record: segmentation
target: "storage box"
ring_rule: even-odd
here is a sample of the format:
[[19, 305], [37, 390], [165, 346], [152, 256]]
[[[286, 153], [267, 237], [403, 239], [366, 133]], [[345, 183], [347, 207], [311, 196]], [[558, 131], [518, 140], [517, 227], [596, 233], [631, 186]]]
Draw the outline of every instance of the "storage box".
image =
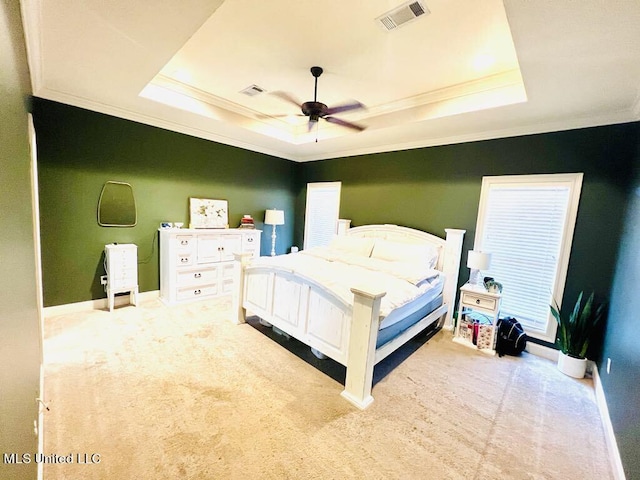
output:
[[463, 315], [460, 321], [460, 324], [458, 332], [458, 336], [462, 339], [471, 343], [473, 334], [473, 323], [470, 318], [465, 315]]
[[493, 325], [487, 324], [480, 324], [478, 329], [477, 346], [480, 349], [495, 349], [495, 339], [493, 336], [493, 332], [494, 328]]

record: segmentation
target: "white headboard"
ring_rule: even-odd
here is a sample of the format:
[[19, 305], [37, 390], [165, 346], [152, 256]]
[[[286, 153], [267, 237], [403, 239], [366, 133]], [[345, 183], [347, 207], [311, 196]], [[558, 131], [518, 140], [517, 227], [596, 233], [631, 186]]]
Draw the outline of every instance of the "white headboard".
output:
[[426, 232], [406, 227], [389, 224], [381, 225], [368, 225], [350, 228], [345, 233], [349, 236], [379, 238], [399, 243], [418, 244], [428, 244], [439, 248], [439, 255], [436, 268], [445, 274], [445, 283], [443, 291], [444, 302], [449, 304], [449, 308], [445, 322], [445, 328], [453, 329], [452, 321], [457, 290], [457, 286], [460, 264], [463, 238], [466, 231], [458, 229], [445, 229], [446, 239]]
[[415, 229], [389, 224], [381, 225], [369, 225], [351, 228], [345, 231], [348, 236], [379, 238], [399, 243], [416, 244], [426, 244], [435, 247], [439, 250], [439, 257], [436, 269], [442, 270], [443, 264], [443, 254], [445, 250], [446, 240], [431, 234]]

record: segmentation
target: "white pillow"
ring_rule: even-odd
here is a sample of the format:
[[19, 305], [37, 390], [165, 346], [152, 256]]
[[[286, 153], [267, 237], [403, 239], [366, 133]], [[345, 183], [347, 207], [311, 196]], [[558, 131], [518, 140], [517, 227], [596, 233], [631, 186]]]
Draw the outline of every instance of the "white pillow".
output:
[[354, 237], [342, 235], [334, 236], [329, 246], [334, 249], [340, 250], [344, 252], [358, 255], [368, 257], [370, 256], [374, 245], [374, 239], [367, 237]]
[[432, 268], [436, 266], [439, 252], [439, 248], [426, 244], [415, 244], [395, 242], [382, 239], [377, 239], [370, 257], [395, 262], [409, 262]]

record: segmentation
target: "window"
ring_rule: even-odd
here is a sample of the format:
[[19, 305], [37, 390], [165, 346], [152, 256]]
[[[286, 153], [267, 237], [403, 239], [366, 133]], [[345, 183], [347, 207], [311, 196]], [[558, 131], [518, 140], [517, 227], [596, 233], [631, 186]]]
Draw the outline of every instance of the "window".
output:
[[308, 183], [307, 188], [305, 218], [305, 227], [303, 248], [305, 249], [317, 246], [325, 246], [329, 244], [332, 238], [336, 233], [340, 202], [341, 182], [321, 182], [317, 183]]
[[492, 253], [490, 268], [484, 274], [503, 284], [502, 316], [512, 316], [518, 319], [530, 336], [550, 342], [555, 342], [556, 324], [550, 314], [549, 306], [554, 297], [561, 304], [582, 183], [582, 173], [570, 174], [483, 177], [474, 249]]

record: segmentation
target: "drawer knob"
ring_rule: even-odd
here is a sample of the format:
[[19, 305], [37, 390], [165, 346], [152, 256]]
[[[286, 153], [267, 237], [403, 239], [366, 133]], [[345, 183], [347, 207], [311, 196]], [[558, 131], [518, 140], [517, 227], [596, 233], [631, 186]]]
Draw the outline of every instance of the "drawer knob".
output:
[[475, 303], [479, 305], [481, 301], [480, 299], [476, 299], [476, 302]]
[[201, 294], [201, 290], [199, 289], [194, 291], [194, 295], [198, 295]]
[[201, 278], [202, 274], [201, 276], [201, 273], [195, 273], [194, 276], [194, 278]]
[[180, 259], [181, 263], [186, 263], [188, 262], [188, 258], [184, 257], [183, 257]]
[[253, 237], [248, 237], [247, 240], [248, 242], [252, 242], [254, 241]]
[[188, 245], [189, 241], [188, 243], [188, 240], [182, 240], [181, 243], [181, 245]]

